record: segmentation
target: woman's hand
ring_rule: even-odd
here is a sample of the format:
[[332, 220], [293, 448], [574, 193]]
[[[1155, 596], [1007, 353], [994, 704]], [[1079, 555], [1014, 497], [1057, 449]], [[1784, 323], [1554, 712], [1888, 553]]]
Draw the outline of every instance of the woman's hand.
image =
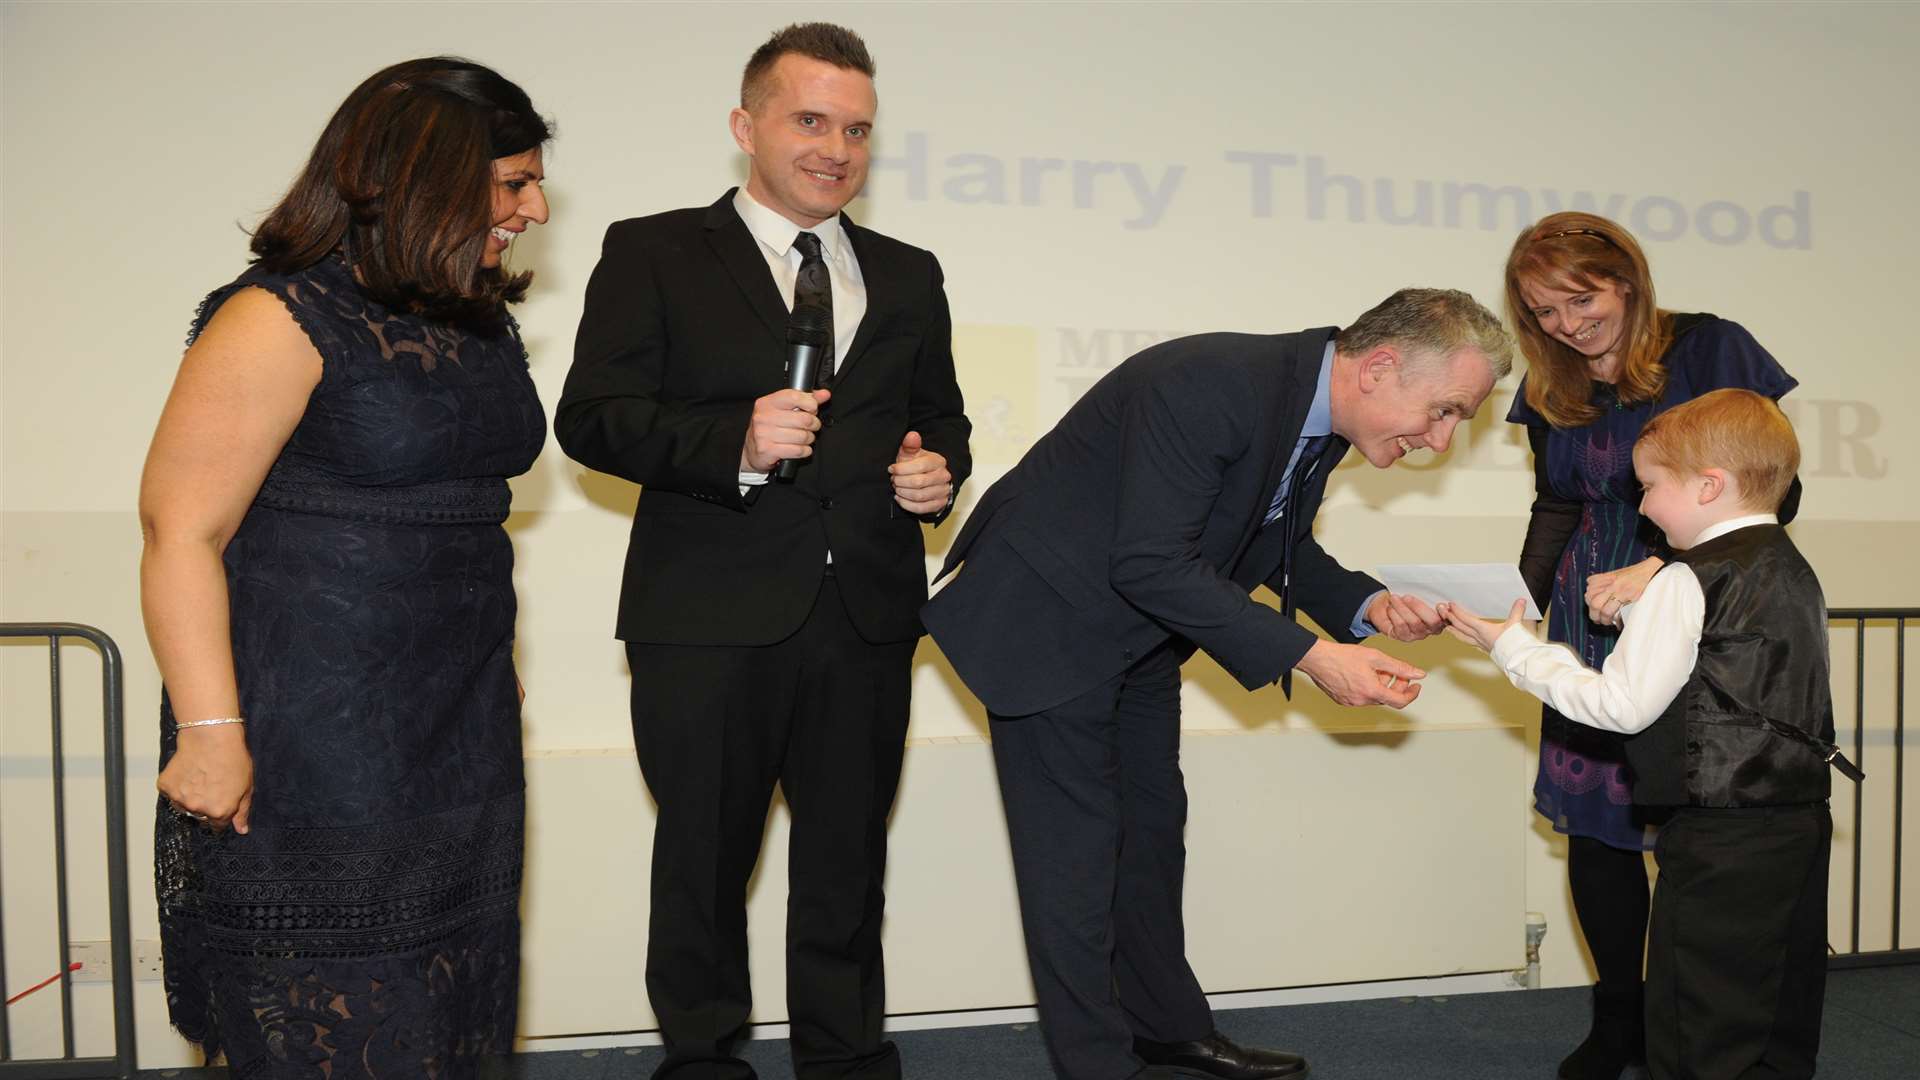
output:
[[253, 765], [240, 724], [204, 728], [185, 728], [177, 733], [177, 750], [157, 779], [157, 787], [177, 812], [184, 813], [218, 831], [231, 826], [239, 835], [249, 832], [248, 820], [253, 789]]
[[1621, 624], [1620, 612], [1622, 608], [1638, 600], [1654, 575], [1664, 564], [1658, 557], [1649, 557], [1641, 562], [1615, 571], [1590, 575], [1587, 580], [1585, 594], [1589, 619], [1599, 625], [1616, 626]]
[[1517, 625], [1530, 626], [1523, 618], [1527, 603], [1525, 599], [1516, 601], [1505, 621], [1480, 618], [1463, 609], [1457, 603], [1443, 602], [1435, 609], [1447, 621], [1449, 634], [1484, 651], [1490, 651], [1493, 645], [1508, 628]]

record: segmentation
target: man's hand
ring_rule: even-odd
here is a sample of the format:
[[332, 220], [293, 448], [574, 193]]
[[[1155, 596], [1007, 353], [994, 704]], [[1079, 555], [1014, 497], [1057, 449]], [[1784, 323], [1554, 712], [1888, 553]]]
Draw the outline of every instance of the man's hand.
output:
[[1649, 557], [1641, 562], [1616, 571], [1593, 574], [1588, 577], [1585, 592], [1589, 618], [1598, 625], [1620, 626], [1620, 611], [1627, 605], [1637, 601], [1655, 574], [1664, 564], [1658, 557]]
[[1528, 601], [1521, 599], [1516, 601], [1506, 620], [1483, 619], [1461, 608], [1458, 604], [1445, 602], [1439, 605], [1438, 611], [1448, 624], [1448, 632], [1453, 636], [1484, 651], [1490, 651], [1493, 645], [1509, 627], [1517, 625], [1526, 626], [1531, 633], [1536, 625], [1522, 619]]
[[1385, 704], [1397, 709], [1411, 703], [1421, 691], [1417, 681], [1426, 675], [1423, 670], [1366, 646], [1340, 644], [1320, 639], [1295, 667], [1305, 674], [1328, 696], [1340, 704], [1354, 706]]
[[741, 457], [740, 472], [770, 472], [782, 460], [811, 457], [815, 433], [821, 428], [817, 410], [831, 397], [828, 390], [803, 391], [784, 389], [756, 399]]
[[1383, 592], [1369, 607], [1366, 614], [1367, 620], [1380, 632], [1402, 642], [1415, 642], [1446, 630], [1446, 620], [1432, 607], [1416, 596]]
[[921, 437], [917, 431], [909, 431], [903, 438], [893, 463], [888, 469], [896, 502], [904, 509], [914, 514], [930, 514], [939, 512], [947, 506], [953, 492], [952, 478], [943, 455], [923, 448]]
[[177, 734], [177, 750], [158, 776], [156, 786], [177, 812], [186, 814], [218, 831], [231, 826], [237, 833], [246, 834], [253, 789], [253, 765], [240, 725], [224, 725], [216, 727], [180, 729]]

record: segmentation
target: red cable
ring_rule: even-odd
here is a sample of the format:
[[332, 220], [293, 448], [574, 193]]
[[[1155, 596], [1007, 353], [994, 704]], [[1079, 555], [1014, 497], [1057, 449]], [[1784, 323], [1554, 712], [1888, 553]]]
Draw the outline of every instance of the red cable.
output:
[[65, 972], [56, 974], [33, 986], [14, 995], [6, 1000], [5, 1005], [10, 1006], [33, 993], [57, 982], [66, 974], [81, 970], [84, 965], [78, 961], [72, 961]]

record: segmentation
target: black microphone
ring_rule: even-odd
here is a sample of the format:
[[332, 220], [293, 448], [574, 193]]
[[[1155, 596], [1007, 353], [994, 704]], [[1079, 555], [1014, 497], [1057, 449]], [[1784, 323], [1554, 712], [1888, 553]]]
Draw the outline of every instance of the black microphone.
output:
[[[831, 346], [831, 314], [822, 307], [811, 306], [795, 306], [787, 325], [788, 358], [786, 365], [789, 389], [810, 392], [817, 388], [821, 362], [826, 349]], [[781, 459], [772, 476], [781, 482], [792, 482], [797, 476], [800, 459]]]

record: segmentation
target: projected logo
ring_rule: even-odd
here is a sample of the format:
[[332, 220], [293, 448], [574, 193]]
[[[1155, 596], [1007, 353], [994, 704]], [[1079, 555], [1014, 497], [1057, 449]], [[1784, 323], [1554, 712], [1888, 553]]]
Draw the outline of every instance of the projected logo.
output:
[[953, 329], [953, 346], [958, 380], [966, 400], [966, 411], [972, 423], [971, 452], [977, 464], [1012, 465], [1043, 429], [1039, 424], [1040, 381], [1044, 378], [1038, 356], [1039, 331], [1030, 327], [970, 324], [956, 324]]

